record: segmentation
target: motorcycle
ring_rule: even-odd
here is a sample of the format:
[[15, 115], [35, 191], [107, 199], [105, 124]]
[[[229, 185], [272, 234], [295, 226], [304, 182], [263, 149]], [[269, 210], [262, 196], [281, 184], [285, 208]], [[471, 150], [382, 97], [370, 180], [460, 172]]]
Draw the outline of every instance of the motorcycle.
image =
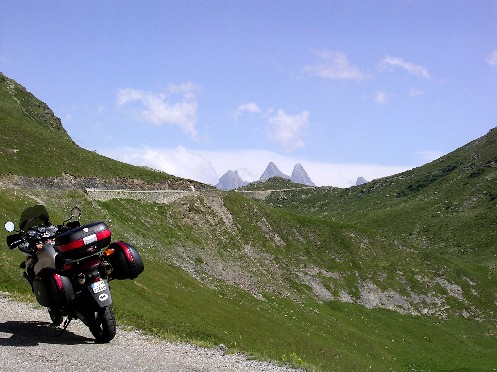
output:
[[29, 283], [38, 303], [47, 308], [53, 325], [59, 327], [64, 321], [63, 332], [73, 319], [79, 319], [87, 326], [97, 342], [103, 343], [110, 342], [116, 335], [116, 324], [109, 284], [112, 279], [135, 279], [144, 269], [143, 261], [138, 251], [131, 244], [120, 241], [110, 243], [112, 235], [108, 225], [102, 221], [81, 225], [80, 221], [81, 211], [78, 207], [72, 209], [71, 216], [61, 224], [56, 226], [51, 223], [46, 208], [42, 205], [36, 205], [28, 208], [22, 212], [19, 224], [19, 230], [15, 230], [15, 224], [9, 220], [5, 225], [5, 230], [16, 233], [7, 236], [7, 245], [11, 250], [17, 248], [27, 256], [20, 266], [24, 270], [23, 275]]

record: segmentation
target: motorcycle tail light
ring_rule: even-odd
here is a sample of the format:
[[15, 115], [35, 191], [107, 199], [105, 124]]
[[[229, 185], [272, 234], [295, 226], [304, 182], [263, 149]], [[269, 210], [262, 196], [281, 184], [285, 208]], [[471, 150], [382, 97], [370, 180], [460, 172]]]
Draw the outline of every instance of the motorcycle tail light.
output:
[[85, 283], [86, 277], [85, 279], [85, 274], [81, 273], [77, 275], [77, 280], [80, 285], [83, 285]]
[[115, 252], [115, 249], [113, 248], [109, 248], [104, 251], [105, 256], [107, 256], [107, 257], [111, 255]]

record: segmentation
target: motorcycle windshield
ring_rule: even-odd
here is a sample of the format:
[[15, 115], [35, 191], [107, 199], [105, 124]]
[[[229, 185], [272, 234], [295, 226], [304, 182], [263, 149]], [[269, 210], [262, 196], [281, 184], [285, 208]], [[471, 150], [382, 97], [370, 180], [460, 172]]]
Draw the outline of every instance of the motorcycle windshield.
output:
[[41, 205], [35, 205], [24, 210], [21, 215], [19, 226], [21, 230], [25, 232], [29, 229], [34, 226], [41, 225], [50, 226], [49, 216], [45, 206]]

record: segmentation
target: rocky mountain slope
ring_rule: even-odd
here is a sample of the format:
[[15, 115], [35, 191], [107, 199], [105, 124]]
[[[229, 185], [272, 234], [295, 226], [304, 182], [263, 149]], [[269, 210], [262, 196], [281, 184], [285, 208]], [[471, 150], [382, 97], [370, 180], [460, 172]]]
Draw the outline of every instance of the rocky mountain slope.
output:
[[221, 190], [232, 190], [248, 185], [249, 183], [241, 179], [237, 171], [232, 171], [230, 170], [221, 177], [218, 183], [215, 187]]
[[290, 178], [291, 181], [300, 184], [311, 186], [315, 186], [314, 182], [312, 182], [312, 181], [303, 167], [300, 163], [299, 163], [295, 165]]
[[259, 179], [261, 181], [265, 181], [269, 179], [274, 177], [278, 177], [286, 179], [290, 179], [290, 177], [279, 170], [279, 168], [272, 162], [270, 162], [263, 173], [262, 174]]

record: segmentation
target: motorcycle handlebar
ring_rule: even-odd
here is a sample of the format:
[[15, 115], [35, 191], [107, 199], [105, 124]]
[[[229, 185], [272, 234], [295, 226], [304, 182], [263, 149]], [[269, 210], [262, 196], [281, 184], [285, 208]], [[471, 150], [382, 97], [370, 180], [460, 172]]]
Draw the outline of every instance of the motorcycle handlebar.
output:
[[[24, 242], [24, 240], [23, 238], [19, 238], [15, 236], [11, 237], [8, 237], [7, 239], [7, 243], [9, 247], [10, 250], [12, 250], [16, 248]], [[12, 239], [9, 239], [10, 238]]]

